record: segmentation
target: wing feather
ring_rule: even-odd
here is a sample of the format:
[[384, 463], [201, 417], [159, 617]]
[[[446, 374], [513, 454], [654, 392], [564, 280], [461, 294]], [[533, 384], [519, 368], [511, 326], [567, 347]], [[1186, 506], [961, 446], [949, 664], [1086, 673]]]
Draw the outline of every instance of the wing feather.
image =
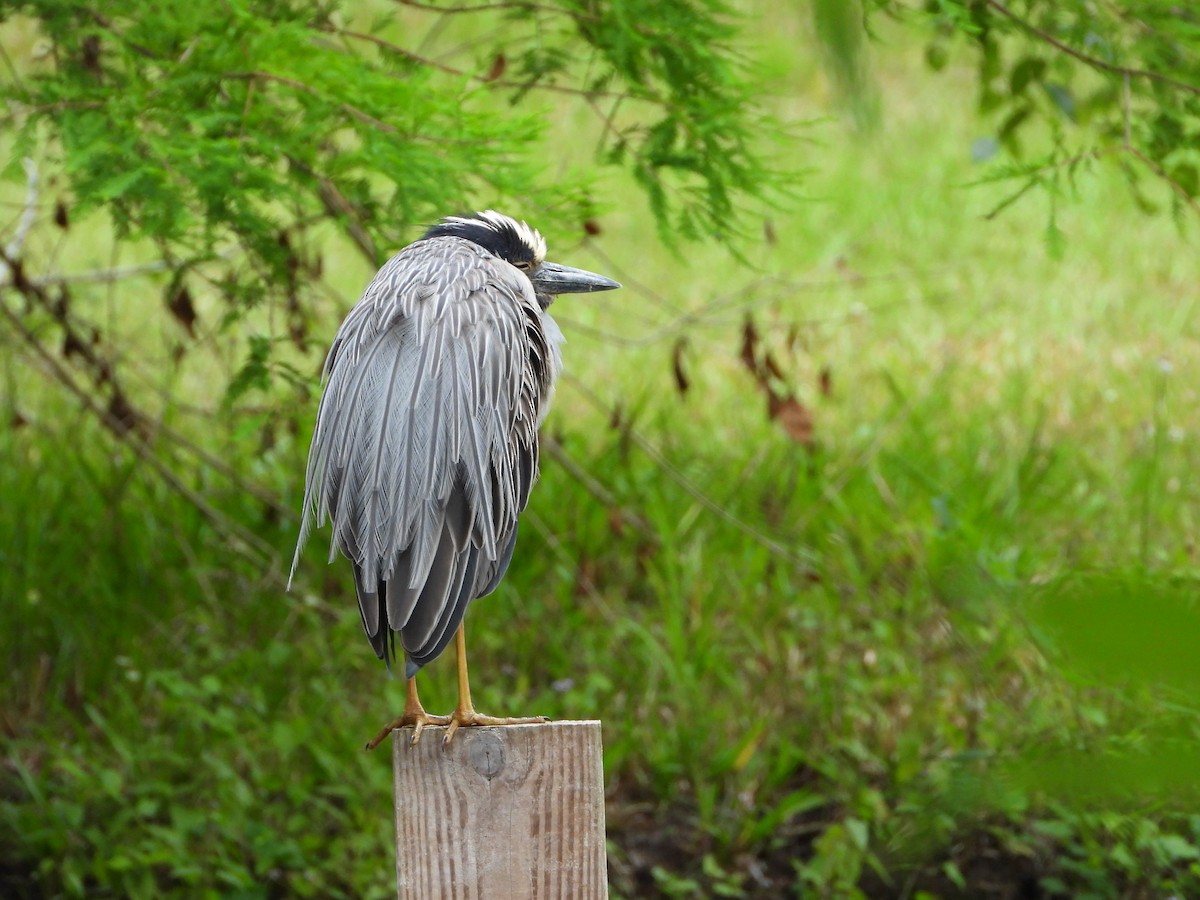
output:
[[333, 522], [331, 555], [339, 551], [352, 560], [363, 626], [378, 656], [388, 658], [388, 631], [399, 632], [412, 672], [440, 654], [448, 644], [471, 601], [494, 590], [511, 559], [519, 513], [527, 502], [537, 466], [537, 428], [552, 377], [544, 335], [529, 328], [543, 317], [527, 277], [470, 241], [441, 236], [411, 245], [385, 264], [341, 326], [325, 363], [324, 386], [306, 472], [304, 516], [295, 560], [313, 527]]

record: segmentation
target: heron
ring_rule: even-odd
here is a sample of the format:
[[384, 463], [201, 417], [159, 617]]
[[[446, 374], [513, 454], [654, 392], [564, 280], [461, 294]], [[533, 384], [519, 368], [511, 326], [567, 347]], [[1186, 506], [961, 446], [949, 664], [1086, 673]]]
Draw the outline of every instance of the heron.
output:
[[[525, 724], [546, 721], [543, 717], [500, 718], [476, 713], [470, 696], [464, 620], [469, 603], [496, 590], [512, 559], [521, 515], [539, 471], [538, 429], [548, 410], [562, 363], [563, 333], [547, 311], [558, 294], [614, 290], [620, 283], [604, 276], [547, 261], [545, 238], [524, 222], [491, 210], [444, 218], [385, 263], [337, 330], [322, 371], [323, 388], [306, 468], [303, 516], [288, 587], [311, 531], [331, 522], [330, 564], [340, 552], [351, 561], [362, 626], [378, 658], [391, 670], [398, 635], [404, 658], [407, 698], [404, 710], [367, 743], [371, 750], [397, 728], [413, 726], [412, 745], [428, 725], [447, 726], [442, 743], [446, 747], [460, 726]], [[416, 673], [444, 651], [452, 639], [457, 647], [458, 701], [450, 716], [427, 714], [418, 697]]]

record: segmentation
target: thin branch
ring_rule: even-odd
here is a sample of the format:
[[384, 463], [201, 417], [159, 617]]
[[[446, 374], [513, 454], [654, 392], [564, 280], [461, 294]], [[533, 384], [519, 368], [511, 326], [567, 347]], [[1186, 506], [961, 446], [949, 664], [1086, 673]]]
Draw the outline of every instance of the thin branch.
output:
[[224, 538], [232, 537], [257, 554], [256, 564], [270, 562], [276, 555], [273, 549], [258, 537], [214, 508], [200, 495], [183, 483], [175, 472], [153, 454], [149, 446], [124, 422], [97, 402], [46, 349], [15, 313], [4, 304], [0, 304], [0, 313], [23, 339], [39, 360], [65, 389], [74, 396], [122, 443], [131, 449], [141, 460], [152, 468], [165, 483], [201, 513]]
[[395, 0], [400, 5], [421, 10], [449, 14], [474, 13], [492, 11], [543, 12], [555, 15], [564, 15], [585, 21], [595, 22], [600, 20], [596, 16], [552, 6], [519, 0], [512, 2], [482, 3], [477, 5], [443, 6], [411, 0]]
[[661, 104], [661, 99], [650, 93], [643, 96], [637, 96], [629, 93], [605, 90], [591, 90], [536, 81], [520, 82], [503, 79], [492, 79], [468, 72], [416, 53], [375, 35], [329, 26], [325, 30], [336, 35], [370, 43], [422, 66], [427, 66], [457, 77], [467, 78], [478, 83], [498, 87], [520, 90], [540, 90], [588, 98], [605, 97], [620, 99], [642, 99]]
[[237, 490], [250, 494], [270, 509], [273, 514], [290, 520], [295, 518], [295, 511], [283, 505], [278, 496], [269, 490], [242, 478], [238, 472], [231, 466], [178, 432], [160, 423], [155, 432], [168, 439], [182, 449], [191, 453], [212, 470], [226, 477]]
[[[1124, 142], [1108, 146], [1100, 147], [1062, 159], [1052, 160], [1046, 164], [1022, 174], [1029, 177], [1035, 177], [1047, 172], [1058, 171], [1084, 161], [1111, 156], [1129, 155], [1140, 162], [1157, 177], [1166, 183], [1171, 190], [1198, 215], [1200, 215], [1200, 203], [1184, 187], [1174, 180], [1170, 176], [1159, 164], [1142, 151], [1131, 144]], [[989, 219], [1000, 209], [996, 208], [984, 217]], [[1008, 206], [1013, 198], [1002, 203], [1000, 208]], [[1019, 193], [1023, 193], [1030, 188], [1026, 187]]]
[[122, 267], [89, 270], [73, 273], [64, 273], [38, 276], [29, 278], [29, 282], [35, 286], [42, 287], [66, 284], [102, 284], [111, 283], [170, 270], [171, 266], [163, 259]]
[[1132, 112], [1131, 83], [1131, 77], [1129, 73], [1125, 73], [1123, 77], [1122, 102], [1122, 106], [1124, 125], [1124, 141], [1127, 146], [1132, 146], [1132, 126], [1131, 122]]
[[1069, 45], [1047, 31], [1017, 15], [999, 0], [986, 0], [987, 5], [1039, 39], [1080, 62], [1095, 69], [1123, 76], [1140, 78], [1158, 82], [1200, 97], [1200, 87], [1154, 71], [1119, 65], [1087, 54]]
[[359, 213], [331, 179], [323, 175], [290, 154], [286, 156], [290, 164], [306, 174], [316, 182], [318, 195], [328, 215], [335, 219], [344, 217], [347, 230], [352, 240], [369, 263], [378, 267], [380, 262], [376, 245]]
[[1167, 183], [1171, 190], [1198, 215], [1200, 215], [1200, 203], [1181, 185], [1173, 179], [1159, 164], [1138, 148], [1131, 146], [1121, 148], [1146, 166], [1155, 175]]
[[96, 23], [143, 58], [155, 61], [162, 60], [160, 56], [144, 45], [132, 41], [125, 33], [121, 31], [110, 21], [96, 11], [84, 9], [85, 14], [89, 15]]
[[[557, 16], [564, 16], [579, 22], [598, 24], [603, 22], [603, 17], [597, 14], [520, 0], [509, 2], [483, 3], [476, 5], [440, 6], [415, 0], [393, 0], [400, 5], [424, 11], [448, 14], [464, 14], [501, 11], [532, 12], [541, 12]], [[679, 46], [686, 46], [687, 42], [669, 29], [660, 32], [644, 26], [635, 17], [631, 22], [632, 29], [642, 36], [674, 43]]]
[[[123, 269], [97, 270], [72, 276], [45, 276], [30, 279], [21, 270], [20, 256], [25, 240], [35, 221], [38, 196], [38, 175], [36, 165], [31, 159], [24, 159], [28, 188], [25, 206], [13, 237], [0, 254], [0, 287], [11, 287], [29, 301], [47, 309], [67, 332], [69, 342], [86, 361], [97, 384], [109, 383], [115, 397], [125, 397], [110, 363], [96, 355], [89, 344], [76, 334], [65, 308], [57, 309], [46, 293], [46, 286], [84, 280], [102, 283], [171, 268], [168, 261], [156, 261]], [[250, 532], [212, 508], [201, 496], [187, 487], [171, 469], [154, 454], [141, 431], [110, 408], [105, 408], [80, 386], [70, 372], [48, 352], [40, 340], [8, 306], [0, 303], [0, 311], [56, 380], [81, 401], [84, 405], [118, 441], [127, 445], [146, 463], [151, 466], [169, 487], [181, 495], [215, 525], [234, 536], [269, 561], [273, 555], [270, 547]], [[239, 488], [247, 490], [282, 513], [278, 500], [260, 489], [242, 482], [230, 468], [164, 426], [158, 430], [178, 445], [190, 450], [211, 466], [231, 478]], [[134, 410], [132, 414], [135, 424], [145, 419]]]
[[474, 77], [461, 70], [415, 53], [387, 40], [374, 35], [335, 27], [328, 24], [323, 28], [328, 32], [339, 36], [368, 42], [417, 64], [437, 69], [445, 73], [460, 77]]
[[623, 508], [617, 497], [570, 457], [559, 442], [549, 435], [543, 435], [540, 440], [541, 449], [558, 463], [560, 467], [579, 483], [589, 493], [606, 507], [616, 510], [622, 519], [653, 539], [657, 539], [655, 530], [645, 518], [636, 513]]
[[84, 109], [97, 110], [105, 108], [106, 104], [101, 101], [87, 101], [65, 100], [52, 103], [42, 104], [27, 104], [20, 102], [13, 102], [10, 106], [13, 116], [28, 114], [53, 113], [68, 110]]
[[[906, 282], [916, 277], [929, 277], [936, 274], [954, 275], [962, 266], [949, 264], [922, 270], [918, 273], [899, 271], [859, 276], [850, 282], [844, 277], [807, 280], [789, 280], [774, 276], [765, 276], [712, 299], [695, 309], [682, 311], [661, 325], [645, 319], [646, 327], [638, 329], [637, 336], [633, 337], [599, 328], [560, 312], [554, 314], [561, 326], [569, 323], [571, 332], [589, 336], [609, 344], [630, 347], [650, 346], [674, 338], [689, 328], [723, 328], [730, 324], [730, 315], [740, 315], [782, 298], [789, 298], [800, 292], [821, 292], [841, 289], [862, 290], [880, 283]], [[795, 321], [800, 326], [815, 326], [845, 321], [859, 314], [855, 312], [813, 317]], [[875, 312], [906, 302], [898, 299], [872, 306], [868, 311]], [[616, 277], [628, 286], [635, 280], [621, 274], [617, 267], [611, 267]], [[674, 310], [664, 302], [664, 307]]]
[[26, 238], [35, 221], [39, 187], [37, 164], [30, 158], [26, 157], [22, 161], [27, 180], [27, 190], [25, 203], [12, 239], [5, 246], [4, 259], [0, 259], [0, 287], [13, 281], [13, 264], [21, 255]]
[[[340, 101], [332, 101], [311, 85], [283, 76], [275, 75], [271, 73], [256, 70], [247, 72], [229, 72], [221, 74], [221, 78], [233, 80], [245, 80], [253, 83], [257, 80], [281, 84], [322, 100], [333, 103], [347, 115], [359, 121], [377, 128], [388, 134], [397, 134], [401, 132], [396, 127], [351, 104]], [[444, 136], [434, 139], [426, 137], [418, 132], [406, 132], [405, 139], [411, 141], [428, 141], [442, 144], [449, 143], [466, 146], [478, 145], [482, 142], [478, 140], [455, 139]]]
[[[322, 99], [327, 99], [318, 91], [310, 85], [293, 79], [256, 70], [248, 72], [230, 72], [222, 74], [222, 78], [233, 80], [266, 81], [281, 84]], [[397, 133], [398, 129], [391, 125], [350, 104], [343, 102], [337, 102], [337, 106], [348, 115], [366, 124], [372, 125], [387, 133]]]

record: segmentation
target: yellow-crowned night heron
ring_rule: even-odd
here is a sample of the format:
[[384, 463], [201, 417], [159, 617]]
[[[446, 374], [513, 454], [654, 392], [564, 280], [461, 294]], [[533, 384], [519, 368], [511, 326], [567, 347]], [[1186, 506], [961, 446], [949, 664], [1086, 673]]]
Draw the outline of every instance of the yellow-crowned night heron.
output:
[[[324, 366], [324, 387], [307, 465], [303, 520], [292, 573], [311, 528], [332, 521], [331, 563], [339, 550], [351, 560], [363, 626], [376, 654], [390, 666], [397, 633], [405, 656], [408, 697], [405, 710], [367, 746], [373, 747], [396, 727], [414, 725], [413, 743], [427, 724], [449, 725], [446, 742], [460, 725], [528, 723], [542, 718], [499, 719], [476, 714], [471, 703], [462, 623], [469, 602], [494, 591], [512, 559], [519, 520], [538, 472], [538, 428], [547, 411], [561, 364], [562, 333], [547, 311], [556, 294], [610, 290], [621, 285], [606, 277], [546, 261], [543, 237], [525, 223], [490, 210], [470, 216], [445, 218], [383, 266], [338, 330]], [[457, 707], [449, 717], [428, 715], [419, 702], [414, 675], [447, 647], [456, 638], [459, 692]]]

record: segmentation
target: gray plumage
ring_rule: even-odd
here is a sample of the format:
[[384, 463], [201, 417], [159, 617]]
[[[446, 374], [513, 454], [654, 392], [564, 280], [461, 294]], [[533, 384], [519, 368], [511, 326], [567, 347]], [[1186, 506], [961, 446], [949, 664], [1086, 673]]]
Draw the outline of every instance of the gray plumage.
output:
[[390, 664], [395, 633], [399, 633], [408, 677], [445, 650], [472, 600], [494, 591], [513, 557], [518, 521], [538, 472], [538, 427], [546, 413], [561, 366], [561, 332], [546, 311], [553, 297], [534, 289], [541, 269], [549, 280], [565, 272], [591, 276], [578, 285], [549, 284], [559, 290], [600, 290], [618, 286], [606, 279], [544, 262], [545, 246], [539, 234], [525, 224], [490, 211], [472, 217], [447, 219], [385, 263], [337, 332], [323, 370], [324, 387], [307, 465], [303, 521], [292, 570], [313, 527], [332, 522], [331, 562], [339, 550], [351, 560], [363, 626], [376, 654]]

